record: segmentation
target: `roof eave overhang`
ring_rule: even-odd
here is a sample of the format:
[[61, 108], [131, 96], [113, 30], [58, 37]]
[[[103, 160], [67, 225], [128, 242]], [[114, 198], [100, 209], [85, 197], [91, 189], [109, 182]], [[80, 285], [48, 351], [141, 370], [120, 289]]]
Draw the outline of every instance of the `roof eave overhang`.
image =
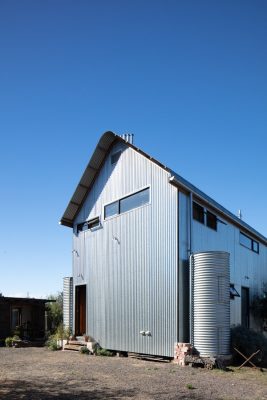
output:
[[267, 239], [261, 234], [249, 225], [240, 219], [222, 206], [203, 192], [180, 176], [172, 171], [171, 176], [169, 180], [170, 183], [180, 188], [187, 193], [192, 193], [193, 197], [208, 206], [216, 212], [223, 218], [227, 221], [233, 224], [243, 231], [256, 239], [265, 245], [267, 245]]
[[89, 162], [82, 176], [70, 201], [59, 223], [62, 225], [72, 228], [75, 218], [80, 210], [95, 180], [108, 153], [114, 142], [120, 139], [124, 141], [121, 137], [110, 131], [106, 131], [101, 137]]
[[111, 131], [106, 131], [101, 137], [89, 162], [75, 191], [59, 223], [60, 224], [72, 228], [76, 217], [80, 210], [87, 196], [90, 191], [95, 180], [104, 162], [115, 142], [121, 142], [126, 144], [133, 149], [137, 151], [144, 156], [165, 170], [170, 171], [167, 167], [132, 144], [130, 143], [120, 136]]

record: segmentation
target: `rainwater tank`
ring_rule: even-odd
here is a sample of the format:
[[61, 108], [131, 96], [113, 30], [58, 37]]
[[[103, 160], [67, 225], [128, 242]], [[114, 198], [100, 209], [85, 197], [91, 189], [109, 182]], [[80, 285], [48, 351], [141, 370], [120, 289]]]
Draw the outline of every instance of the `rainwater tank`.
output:
[[230, 296], [229, 292], [230, 280], [230, 270], [229, 253], [218, 251], [203, 252], [196, 253], [191, 256], [191, 277], [192, 281], [191, 306], [191, 332], [193, 345], [200, 354], [200, 356], [207, 357], [225, 356], [230, 354]]

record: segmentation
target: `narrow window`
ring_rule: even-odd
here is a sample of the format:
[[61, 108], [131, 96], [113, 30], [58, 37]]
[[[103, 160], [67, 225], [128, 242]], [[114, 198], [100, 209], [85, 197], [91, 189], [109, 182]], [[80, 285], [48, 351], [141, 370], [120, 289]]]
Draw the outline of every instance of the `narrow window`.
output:
[[89, 229], [93, 229], [99, 227], [100, 225], [100, 218], [98, 217], [96, 217], [88, 221], [86, 221], [77, 225], [77, 233], [80, 232], [85, 231]]
[[12, 330], [17, 329], [15, 328], [21, 325], [21, 308], [12, 308], [11, 319], [11, 326]]
[[259, 253], [259, 243], [253, 240], [253, 244], [252, 242], [253, 247], [252, 250], [257, 253]]
[[111, 155], [111, 163], [112, 165], [117, 163], [117, 162], [119, 159], [121, 154], [121, 150], [120, 150], [116, 152]]
[[252, 240], [247, 236], [241, 232], [240, 233], [240, 244], [248, 248], [249, 249], [253, 248], [252, 247]]
[[112, 216], [120, 214], [142, 206], [148, 203], [149, 203], [150, 197], [150, 190], [151, 189], [147, 188], [145, 189], [128, 196], [121, 199], [115, 202], [109, 204], [104, 207], [104, 218], [106, 219]]
[[112, 216], [119, 214], [119, 201], [117, 201], [112, 203], [111, 203], [105, 206], [104, 211], [104, 217], [105, 219]]
[[206, 218], [207, 218], [206, 223], [208, 227], [212, 229], [217, 230], [217, 216], [209, 211], [207, 211]]
[[254, 252], [259, 253], [259, 243], [256, 241], [252, 239], [246, 235], [244, 233], [240, 232], [240, 244], [249, 249], [253, 251]]
[[122, 213], [141, 206], [148, 203], [149, 201], [149, 190], [148, 188], [146, 189], [120, 200], [120, 213]]
[[97, 218], [94, 218], [88, 221], [88, 229], [92, 229], [100, 226], [100, 221], [99, 217], [95, 217]]
[[204, 224], [204, 208], [198, 204], [194, 202], [193, 203], [193, 218], [199, 222], [203, 224]]

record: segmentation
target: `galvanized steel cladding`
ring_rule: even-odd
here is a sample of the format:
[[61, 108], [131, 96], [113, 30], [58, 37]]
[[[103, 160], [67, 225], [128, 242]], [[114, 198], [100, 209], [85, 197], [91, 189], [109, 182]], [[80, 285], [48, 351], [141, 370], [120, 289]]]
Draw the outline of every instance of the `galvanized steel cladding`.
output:
[[[73, 271], [74, 285], [87, 284], [87, 333], [95, 338], [103, 347], [117, 350], [159, 355], [173, 356], [173, 345], [177, 338], [177, 266], [178, 250], [177, 246], [178, 220], [178, 200], [177, 189], [169, 183], [169, 173], [125, 144], [119, 143], [114, 146], [106, 160], [80, 212], [75, 221], [73, 243]], [[141, 190], [148, 187], [150, 191], [150, 202], [126, 212], [104, 219], [104, 206]], [[80, 223], [100, 215], [101, 225], [96, 231], [76, 232], [75, 226]], [[115, 164], [111, 164], [111, 155], [121, 149], [120, 157]], [[139, 333], [143, 331], [152, 333], [145, 335]]]

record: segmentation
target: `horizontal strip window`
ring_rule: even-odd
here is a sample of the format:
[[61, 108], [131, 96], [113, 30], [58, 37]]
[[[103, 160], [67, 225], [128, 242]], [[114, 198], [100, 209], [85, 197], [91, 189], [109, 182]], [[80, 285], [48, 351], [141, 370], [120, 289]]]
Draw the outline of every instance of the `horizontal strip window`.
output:
[[211, 212], [207, 210], [202, 206], [195, 202], [193, 202], [193, 219], [199, 222], [216, 231], [217, 231], [217, 223], [218, 219], [216, 215]]
[[81, 223], [77, 225], [77, 233], [83, 231], [90, 230], [88, 229], [93, 230], [100, 227], [100, 219], [99, 216], [88, 221]]
[[259, 243], [253, 239], [241, 232], [240, 233], [240, 244], [249, 249], [253, 251], [254, 252], [259, 253]]
[[143, 190], [142, 190], [131, 195], [123, 198], [117, 201], [113, 202], [109, 204], [104, 207], [104, 218], [106, 219], [113, 216], [121, 214], [149, 203], [150, 195], [150, 190], [151, 189], [147, 188]]

